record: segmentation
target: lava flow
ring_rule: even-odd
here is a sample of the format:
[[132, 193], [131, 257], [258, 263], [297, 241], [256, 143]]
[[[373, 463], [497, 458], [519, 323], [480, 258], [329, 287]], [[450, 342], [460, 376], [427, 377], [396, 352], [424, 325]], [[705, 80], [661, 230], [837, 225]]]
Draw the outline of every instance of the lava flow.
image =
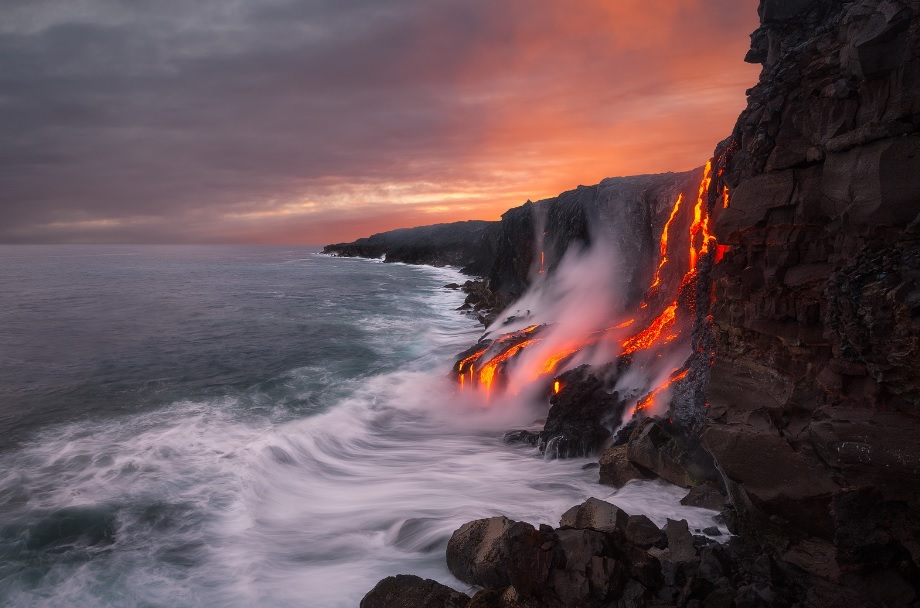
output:
[[[661, 358], [665, 346], [672, 343], [689, 344], [689, 328], [694, 321], [697, 284], [704, 260], [718, 261], [728, 248], [717, 245], [710, 231], [710, 190], [714, 180], [713, 169], [714, 161], [710, 160], [705, 166], [694, 207], [685, 208], [683, 193], [679, 194], [663, 227], [658, 246], [659, 259], [655, 272], [635, 317], [605, 328], [553, 340], [547, 325], [535, 325], [502, 336], [475, 348], [457, 363], [456, 374], [462, 388], [480, 388], [488, 394], [502, 386], [511, 388], [554, 376], [576, 364], [597, 360], [590, 355], [601, 351], [632, 366], [634, 358], [645, 352], [639, 366], [646, 378], [660, 376], [662, 363], [655, 363], [656, 357]], [[639, 395], [645, 395], [635, 402], [634, 413], [648, 409], [660, 393], [687, 377], [690, 372], [684, 365], [669, 374], [665, 383], [656, 387], [638, 386]], [[722, 186], [716, 197], [723, 208], [729, 204], [729, 189], [720, 183], [725, 160], [724, 156], [720, 161], [716, 184]], [[548, 385], [554, 394], [564, 390], [557, 376]], [[501, 377], [521, 374], [519, 383], [499, 382]], [[545, 253], [540, 251], [538, 273], [545, 273]], [[666, 285], [678, 285], [669, 298], [662, 298]], [[669, 277], [680, 276], [680, 269], [685, 268], [679, 283], [664, 276], [665, 269], [670, 267]], [[626, 329], [636, 323], [641, 318], [641, 329], [624, 335]], [[678, 238], [678, 227], [684, 221], [686, 240]]]

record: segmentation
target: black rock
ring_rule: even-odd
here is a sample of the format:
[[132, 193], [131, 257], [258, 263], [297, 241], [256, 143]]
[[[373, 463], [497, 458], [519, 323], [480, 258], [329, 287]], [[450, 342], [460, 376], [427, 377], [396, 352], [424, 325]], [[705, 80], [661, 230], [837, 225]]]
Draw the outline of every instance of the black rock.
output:
[[469, 596], [454, 590], [433, 580], [425, 579], [412, 575], [398, 575], [384, 578], [369, 592], [365, 596], [360, 603], [360, 608], [465, 608], [470, 600]]

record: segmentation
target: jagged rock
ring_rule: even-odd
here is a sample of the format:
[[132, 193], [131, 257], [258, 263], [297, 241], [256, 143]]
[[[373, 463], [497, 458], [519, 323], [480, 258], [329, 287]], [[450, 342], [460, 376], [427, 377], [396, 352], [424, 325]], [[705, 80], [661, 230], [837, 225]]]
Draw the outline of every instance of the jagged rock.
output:
[[599, 375], [603, 370], [584, 365], [560, 375], [562, 389], [558, 394], [554, 394], [550, 400], [551, 405], [544, 428], [540, 435], [540, 447], [542, 451], [556, 457], [581, 457], [595, 453], [610, 438], [612, 422], [619, 421], [627, 403], [616, 394], [607, 392], [607, 384]]
[[633, 479], [648, 479], [650, 475], [642, 471], [630, 462], [627, 455], [627, 448], [625, 444], [611, 447], [604, 451], [599, 461], [600, 475], [600, 483], [620, 488]]
[[[748, 538], [769, 538], [786, 549], [784, 563], [794, 563], [815, 576], [837, 581], [867, 605], [883, 602], [870, 587], [898, 588], [901, 573], [888, 558], [895, 552], [915, 567], [915, 554], [903, 543], [920, 518], [920, 462], [907, 437], [915, 436], [920, 403], [920, 242], [917, 235], [920, 189], [920, 6], [903, 0], [762, 1], [761, 27], [753, 36], [749, 60], [763, 63], [763, 73], [723, 150], [733, 150], [714, 186], [732, 191], [727, 210], [713, 203], [717, 239], [732, 248], [714, 269], [713, 342], [716, 351], [706, 394], [710, 405], [708, 429], [702, 437], [723, 475], [730, 503], [724, 512], [732, 529]], [[844, 596], [819, 585], [810, 603], [832, 606]], [[759, 601], [749, 589], [739, 592], [739, 601]], [[888, 585], [867, 582], [873, 577], [894, 581]], [[855, 515], [861, 512], [887, 514], [879, 518]]]
[[692, 487], [716, 475], [708, 454], [697, 445], [690, 444], [686, 438], [670, 433], [660, 422], [650, 418], [643, 421], [634, 431], [627, 445], [626, 455], [631, 463], [673, 484], [683, 487]]
[[591, 528], [604, 531], [616, 529], [624, 529], [629, 521], [630, 516], [621, 509], [612, 504], [592, 497], [587, 499], [584, 503], [571, 508], [562, 515], [560, 522], [560, 527]]
[[562, 529], [557, 532], [560, 549], [565, 557], [564, 566], [555, 568], [552, 574], [552, 590], [566, 606], [580, 606], [588, 608], [605, 606], [610, 598], [618, 596], [625, 585], [627, 576], [626, 568], [615, 556], [613, 546], [608, 536], [601, 532], [589, 529], [582, 530]]
[[537, 445], [540, 437], [539, 433], [525, 430], [517, 430], [513, 431], [509, 431], [504, 434], [502, 439], [505, 444], [514, 444], [521, 443], [533, 446]]
[[701, 485], [691, 488], [687, 495], [681, 499], [680, 503], [687, 506], [691, 506], [709, 509], [719, 511], [725, 506], [725, 497], [717, 485], [711, 482], [707, 482]]
[[669, 590], [664, 593], [676, 601], [676, 594], [691, 578], [696, 569], [696, 559], [697, 555], [693, 537], [690, 533], [686, 520], [676, 521], [668, 518], [665, 531], [666, 531], [668, 541], [666, 549], [650, 548], [648, 553], [660, 561], [664, 583]]
[[506, 563], [509, 581], [517, 593], [525, 597], [541, 597], [550, 594], [552, 572], [559, 562], [557, 546], [558, 540], [552, 528], [543, 525], [538, 529], [527, 523], [515, 522], [504, 534], [503, 540], [511, 558]]
[[515, 522], [502, 516], [476, 520], [464, 525], [452, 534], [447, 547], [447, 566], [451, 573], [463, 582], [490, 588], [504, 588], [510, 584], [506, 564], [511, 557], [504, 535]]
[[425, 579], [412, 575], [395, 575], [382, 580], [360, 601], [360, 608], [466, 608], [471, 597], [452, 589], [433, 580]]
[[645, 515], [635, 515], [628, 518], [624, 531], [625, 538], [631, 544], [642, 549], [649, 549], [653, 547], [664, 549], [667, 545], [667, 535], [660, 529]]
[[713, 456], [728, 485], [735, 509], [745, 509], [738, 513], [742, 520], [756, 526], [760, 517], [756, 510], [781, 516], [809, 533], [827, 537], [831, 532], [828, 508], [832, 496], [839, 488], [826, 474], [814, 468], [807, 458], [797, 452], [778, 434], [767, 432], [751, 432], [747, 427], [737, 426], [712, 426], [703, 433], [703, 443]]
[[665, 531], [668, 539], [666, 559], [673, 562], [680, 563], [692, 561], [696, 556], [696, 551], [694, 547], [693, 538], [689, 531], [689, 527], [686, 520], [674, 520], [668, 519], [665, 527]]
[[487, 272], [494, 255], [498, 233], [498, 222], [472, 220], [461, 222], [401, 229], [376, 234], [353, 242], [328, 245], [323, 249], [323, 253], [346, 257], [378, 258], [386, 255], [385, 262], [398, 262], [439, 266], [450, 265], [462, 267], [466, 273], [481, 275]]

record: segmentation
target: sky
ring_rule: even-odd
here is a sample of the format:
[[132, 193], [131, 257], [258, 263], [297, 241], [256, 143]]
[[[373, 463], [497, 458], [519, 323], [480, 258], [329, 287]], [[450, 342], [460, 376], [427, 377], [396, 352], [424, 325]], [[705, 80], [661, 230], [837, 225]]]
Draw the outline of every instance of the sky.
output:
[[728, 135], [745, 103], [745, 90], [755, 84], [760, 68], [742, 62], [757, 22], [756, 0], [198, 0], [4, 0], [0, 6], [0, 243], [253, 243], [322, 244], [345, 241], [394, 228], [470, 219], [498, 219], [506, 209], [612, 176], [687, 170], [704, 164], [719, 141]]

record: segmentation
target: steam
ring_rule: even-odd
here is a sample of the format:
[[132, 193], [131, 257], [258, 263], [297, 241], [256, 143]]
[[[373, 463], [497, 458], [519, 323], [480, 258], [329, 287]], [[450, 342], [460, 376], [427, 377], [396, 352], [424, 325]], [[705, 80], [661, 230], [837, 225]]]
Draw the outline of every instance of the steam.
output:
[[695, 199], [677, 195], [659, 237], [657, 269], [648, 279], [645, 299], [636, 310], [626, 310], [629, 279], [632, 269], [625, 268], [617, 244], [630, 241], [611, 235], [597, 234], [600, 222], [594, 222], [593, 246], [572, 245], [556, 266], [548, 266], [544, 248], [546, 232], [545, 210], [535, 205], [533, 209], [536, 228], [534, 262], [531, 268], [531, 287], [488, 328], [480, 348], [459, 362], [457, 371], [462, 387], [478, 388], [488, 401], [509, 396], [545, 404], [546, 393], [562, 391], [559, 375], [582, 364], [596, 365], [617, 362], [603, 372], [627, 406], [625, 419], [639, 413], [656, 415], [667, 412], [674, 387], [681, 382], [697, 382], [700, 377], [698, 352], [703, 353], [702, 346], [693, 347], [694, 326], [708, 313], [708, 302], [698, 302], [698, 283], [706, 274], [713, 258], [722, 253], [709, 229], [710, 189], [714, 176], [714, 158], [706, 164]]
[[[535, 383], [542, 378], [552, 379], [553, 374], [586, 363], [602, 363], [618, 356], [619, 340], [627, 329], [603, 331], [611, 327], [611, 320], [624, 318], [623, 282], [616, 251], [610, 242], [597, 242], [592, 248], [576, 245], [570, 248], [552, 273], [538, 275], [531, 288], [502, 315], [486, 332], [486, 338], [497, 338], [501, 335], [536, 325], [543, 326], [538, 335], [539, 340], [522, 350], [505, 368], [506, 392], [520, 394], [532, 387], [536, 390], [543, 390], [543, 386], [535, 387]], [[558, 365], [552, 365], [558, 358]]]

